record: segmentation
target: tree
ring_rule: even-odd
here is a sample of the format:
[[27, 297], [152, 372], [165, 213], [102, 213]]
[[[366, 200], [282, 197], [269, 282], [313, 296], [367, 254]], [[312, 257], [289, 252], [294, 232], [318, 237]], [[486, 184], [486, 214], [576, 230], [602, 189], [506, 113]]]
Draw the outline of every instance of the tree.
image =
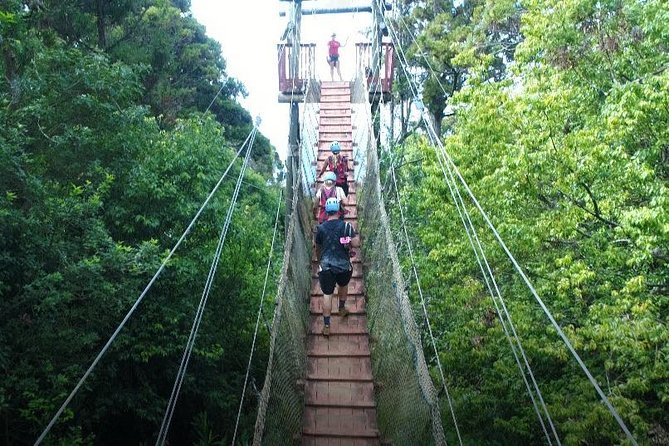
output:
[[[524, 4], [520, 32], [524, 37], [513, 55], [513, 68], [497, 82], [482, 70], [470, 70], [465, 85], [452, 97], [451, 106], [457, 111], [443, 143], [501, 235], [599, 383], [641, 444], [661, 443], [667, 436], [666, 378], [669, 368], [666, 362], [668, 309], [667, 286], [667, 181], [663, 158], [669, 141], [667, 103], [666, 13], [658, 2], [536, 1]], [[473, 255], [431, 144], [418, 138], [408, 140], [400, 150], [405, 160], [400, 170], [401, 197], [416, 238], [414, 251], [424, 290], [430, 290], [430, 312], [442, 360], [466, 442], [478, 444], [539, 443], [543, 435], [520, 378]], [[624, 442], [624, 434], [604, 407], [495, 242], [480, 216], [473, 219], [563, 444], [615, 444]], [[469, 56], [466, 50], [455, 57], [459, 60]]]

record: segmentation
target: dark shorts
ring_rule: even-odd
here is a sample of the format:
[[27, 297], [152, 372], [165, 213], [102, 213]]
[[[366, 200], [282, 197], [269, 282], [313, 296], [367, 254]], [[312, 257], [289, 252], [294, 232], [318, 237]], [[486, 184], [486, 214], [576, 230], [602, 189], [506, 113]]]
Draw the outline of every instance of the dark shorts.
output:
[[335, 285], [344, 286], [348, 285], [352, 275], [352, 270], [341, 273], [334, 273], [330, 270], [323, 270], [319, 272], [319, 281], [322, 292], [327, 295], [333, 294], [335, 287]]
[[338, 62], [339, 58], [339, 56], [337, 55], [331, 55], [329, 56], [328, 57], [328, 62], [333, 63], [334, 63]]

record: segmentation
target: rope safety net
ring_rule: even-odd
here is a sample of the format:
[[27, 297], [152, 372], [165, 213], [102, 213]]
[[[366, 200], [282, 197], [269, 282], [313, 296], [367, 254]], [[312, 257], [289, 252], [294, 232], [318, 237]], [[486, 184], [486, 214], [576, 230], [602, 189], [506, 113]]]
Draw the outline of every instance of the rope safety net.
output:
[[441, 419], [438, 395], [429, 375], [422, 349], [419, 329], [415, 321], [410, 302], [406, 293], [395, 245], [391, 235], [389, 222], [382, 199], [379, 175], [379, 166], [366, 85], [361, 77], [357, 79], [352, 92], [356, 121], [357, 134], [355, 140], [358, 150], [359, 163], [365, 166], [361, 185], [358, 189], [358, 212], [362, 242], [368, 323], [371, 339], [372, 368], [375, 382], [378, 424], [383, 437], [395, 444], [446, 445]]
[[277, 291], [270, 343], [270, 353], [265, 380], [260, 399], [253, 444], [257, 446], [263, 444], [268, 445], [287, 444], [301, 432], [304, 397], [300, 384], [303, 380], [306, 366], [306, 339], [308, 323], [308, 305], [311, 287], [312, 223], [309, 215], [311, 184], [315, 179], [315, 169], [310, 162], [315, 159], [317, 104], [311, 97], [312, 93], [307, 91], [301, 122], [300, 170], [294, 174], [293, 197], [286, 233], [282, 272]]

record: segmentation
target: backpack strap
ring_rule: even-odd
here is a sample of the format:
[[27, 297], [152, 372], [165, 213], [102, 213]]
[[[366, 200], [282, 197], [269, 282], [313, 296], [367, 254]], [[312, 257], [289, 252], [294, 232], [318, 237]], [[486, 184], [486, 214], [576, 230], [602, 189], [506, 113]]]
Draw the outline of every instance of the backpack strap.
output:
[[321, 190], [321, 194], [320, 201], [321, 206], [324, 206], [328, 198], [336, 197], [337, 196], [336, 191], [336, 187], [332, 187], [329, 193], [326, 188], [322, 188]]
[[345, 236], [352, 237], [354, 232], [352, 225], [348, 222], [345, 222], [345, 228], [344, 232]]

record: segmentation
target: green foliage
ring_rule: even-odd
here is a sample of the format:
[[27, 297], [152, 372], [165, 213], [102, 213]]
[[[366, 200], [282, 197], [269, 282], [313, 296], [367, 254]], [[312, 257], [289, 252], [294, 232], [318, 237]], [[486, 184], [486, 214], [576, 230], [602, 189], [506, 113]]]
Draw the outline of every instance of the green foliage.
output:
[[[453, 97], [454, 118], [449, 121], [444, 145], [532, 283], [640, 444], [664, 444], [669, 426], [667, 394], [669, 323], [669, 209], [666, 162], [669, 144], [669, 71], [667, 11], [662, 2], [538, 1], [525, 2], [520, 33], [524, 36], [505, 75], [493, 82], [475, 67], [489, 62], [463, 46], [452, 59], [471, 63], [467, 83]], [[432, 147], [416, 136], [394, 152], [400, 175], [400, 193], [408, 220], [422, 288], [428, 291], [431, 320], [459, 420], [466, 444], [536, 444], [543, 436], [488, 293]], [[563, 444], [625, 444], [624, 434], [612, 418], [479, 217], [473, 217], [475, 225]], [[397, 203], [390, 193], [391, 212], [397, 216]], [[447, 408], [443, 408], [445, 426], [451, 426]], [[498, 14], [493, 7], [483, 15]]]
[[[441, 132], [443, 119], [450, 114], [449, 106], [453, 97], [467, 82], [490, 79], [500, 80], [505, 75], [508, 62], [513, 59], [514, 51], [520, 41], [519, 24], [521, 4], [510, 0], [477, 0], [464, 2], [448, 0], [406, 0], [403, 5], [405, 9], [394, 26], [400, 40], [408, 47], [407, 60], [416, 73], [421, 85], [422, 100], [432, 116], [437, 132]], [[397, 93], [401, 100], [407, 100], [407, 87], [401, 75]]]
[[[251, 130], [249, 115], [234, 100], [243, 87], [226, 77], [219, 47], [205, 36], [203, 27], [186, 14], [189, 2], [129, 1], [33, 2], [25, 9], [22, 2], [4, 2], [1, 16], [0, 64], [5, 75], [0, 86], [0, 326], [0, 444], [33, 443], [139, 296], [232, 160], [245, 135]], [[154, 442], [174, 381], [240, 167], [238, 160], [189, 235], [47, 438], [45, 444], [134, 444]], [[253, 148], [253, 167], [247, 171], [172, 425], [169, 441], [175, 444], [212, 444], [213, 439], [229, 438], [234, 426], [261, 293], [278, 198], [276, 186], [267, 186], [275, 156], [268, 141], [260, 136]], [[194, 69], [170, 84], [162, 82], [164, 95], [177, 94], [181, 101], [168, 120], [152, 101], [163, 98], [148, 86], [147, 79], [167, 80], [186, 65]], [[261, 326], [250, 378], [261, 382], [267, 358], [267, 331]], [[255, 404], [248, 391], [240, 424], [241, 438], [248, 438], [253, 429]], [[179, 51], [169, 51], [167, 65], [153, 64], [156, 54], [145, 50], [179, 42]], [[202, 114], [218, 90], [221, 78], [228, 85], [209, 114]], [[228, 120], [219, 119], [220, 104], [227, 104]], [[177, 34], [168, 40], [168, 24]]]

